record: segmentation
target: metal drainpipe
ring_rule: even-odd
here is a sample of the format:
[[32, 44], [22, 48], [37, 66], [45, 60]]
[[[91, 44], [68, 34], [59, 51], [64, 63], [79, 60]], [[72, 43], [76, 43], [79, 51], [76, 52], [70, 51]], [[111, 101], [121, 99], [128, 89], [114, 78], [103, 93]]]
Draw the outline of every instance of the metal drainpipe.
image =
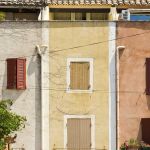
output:
[[116, 87], [117, 95], [116, 93], [117, 103], [117, 141], [116, 139], [117, 143], [117, 149], [119, 150], [119, 145], [120, 145], [119, 141], [120, 137], [119, 136], [120, 132], [118, 131], [120, 131], [119, 124], [119, 51], [125, 49], [125, 46], [117, 46], [116, 57], [116, 80], [117, 78], [116, 82], [117, 86]]
[[37, 48], [40, 48], [39, 50], [41, 57], [41, 118], [42, 124], [41, 131], [42, 141], [42, 145], [41, 150], [49, 150], [50, 148], [50, 139], [49, 126], [50, 122], [49, 117], [49, 100], [50, 102], [49, 93], [49, 50], [48, 52], [49, 44], [49, 23], [45, 21], [49, 21], [49, 6], [43, 6], [41, 9], [41, 14], [42, 28], [41, 33], [42, 45], [39, 47], [37, 45]]
[[[41, 137], [42, 141], [41, 143], [42, 149], [40, 150], [49, 150], [49, 141], [50, 143], [49, 138], [49, 92], [48, 88], [49, 86], [45, 84], [49, 84], [48, 80], [50, 79], [44, 74], [48, 71], [48, 68], [46, 67], [49, 67], [49, 62], [46, 61], [46, 51], [48, 47], [49, 46], [43, 46], [45, 45], [41, 46], [37, 45], [36, 48], [37, 52], [40, 57], [41, 69]], [[48, 65], [46, 64], [47, 62], [48, 64]], [[47, 91], [46, 89], [47, 87]]]

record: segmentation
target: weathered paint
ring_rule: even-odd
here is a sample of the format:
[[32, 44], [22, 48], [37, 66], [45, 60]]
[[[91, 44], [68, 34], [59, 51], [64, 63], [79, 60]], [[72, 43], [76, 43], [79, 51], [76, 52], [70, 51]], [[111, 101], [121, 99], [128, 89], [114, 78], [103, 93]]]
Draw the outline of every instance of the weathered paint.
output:
[[118, 26], [117, 31], [117, 38], [121, 38], [117, 40], [117, 45], [120, 46], [125, 46], [125, 49], [120, 51], [119, 60], [119, 110], [118, 114], [119, 112], [118, 134], [119, 132], [118, 139], [119, 145], [128, 140], [131, 138], [135, 138], [136, 139], [141, 140], [141, 131], [140, 124], [141, 118], [150, 118], [150, 97], [145, 95], [145, 72], [146, 68], [145, 65], [145, 61], [146, 57], [150, 57], [150, 41], [149, 43], [150, 35], [149, 33], [150, 29], [150, 23], [148, 22], [118, 22], [117, 25]]
[[[16, 142], [12, 147], [17, 148], [25, 148], [25, 150], [41, 150], [41, 105], [40, 82], [40, 62], [36, 55], [35, 50], [35, 46], [41, 44], [41, 28], [42, 26], [40, 22], [1, 22], [0, 25], [0, 62], [0, 75], [1, 73], [0, 82], [0, 99], [11, 99], [15, 102], [12, 106], [12, 111], [16, 112], [16, 113], [26, 117], [27, 119], [25, 129], [17, 133], [17, 137]], [[27, 86], [26, 90], [6, 90], [7, 78], [7, 71], [6, 58], [16, 58], [18, 57], [25, 57], [27, 61], [26, 68]]]
[[[108, 95], [109, 88], [108, 81], [109, 83], [108, 62], [109, 64], [108, 55], [108, 43], [104, 42], [97, 44], [91, 44], [103, 41], [107, 41], [109, 32], [108, 27], [108, 22], [101, 22], [95, 21], [85, 22], [79, 21], [77, 22], [63, 21], [50, 22], [50, 83], [50, 149], [55, 148], [64, 148], [64, 115], [95, 115], [95, 148], [108, 148], [109, 142], [109, 136], [108, 131], [109, 125], [108, 126], [109, 119], [109, 115], [108, 110], [109, 108], [108, 101], [109, 93]], [[93, 86], [94, 90], [92, 93], [66, 93], [67, 85], [67, 58], [74, 58], [93, 58], [94, 70], [94, 82]]]

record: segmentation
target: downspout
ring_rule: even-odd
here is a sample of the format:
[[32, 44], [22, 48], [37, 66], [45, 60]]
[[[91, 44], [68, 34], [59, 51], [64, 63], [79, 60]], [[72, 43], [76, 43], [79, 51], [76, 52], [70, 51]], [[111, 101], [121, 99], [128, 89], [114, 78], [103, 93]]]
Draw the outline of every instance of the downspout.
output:
[[50, 107], [49, 88], [50, 84], [49, 83], [49, 29], [49, 22], [46, 21], [49, 21], [49, 6], [43, 6], [42, 8], [41, 6], [40, 16], [39, 14], [39, 19], [41, 22], [41, 46], [38, 45], [36, 46], [38, 54], [40, 55], [41, 63], [41, 139], [42, 143], [41, 150], [50, 150], [50, 134], [49, 129], [50, 131], [50, 125], [49, 113]]
[[115, 57], [116, 49], [116, 40], [112, 40], [115, 39], [116, 39], [116, 22], [109, 22], [109, 53], [109, 150], [116, 150], [116, 119], [116, 61]]
[[119, 52], [120, 50], [124, 50], [125, 48], [125, 46], [117, 46], [116, 53], [116, 86], [117, 84], [116, 88], [117, 94], [116, 93], [117, 105], [116, 103], [117, 107], [117, 149], [119, 150], [120, 146], [119, 148], [120, 144], [120, 141], [119, 143], [120, 138], [119, 134], [120, 135], [119, 120], [119, 93], [120, 95], [119, 90]]
[[49, 61], [46, 60], [48, 60], [46, 55], [48, 46], [41, 46], [37, 45], [36, 48], [37, 52], [40, 57], [41, 69], [41, 132], [42, 150], [49, 150], [49, 81], [48, 83], [49, 79], [49, 78], [46, 74], [48, 73], [49, 67]]

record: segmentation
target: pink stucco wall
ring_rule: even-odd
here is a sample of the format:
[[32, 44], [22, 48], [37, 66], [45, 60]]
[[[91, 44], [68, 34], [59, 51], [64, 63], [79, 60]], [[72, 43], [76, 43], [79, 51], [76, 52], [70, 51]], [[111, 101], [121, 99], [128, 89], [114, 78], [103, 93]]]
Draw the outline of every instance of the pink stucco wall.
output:
[[121, 144], [126, 140], [130, 140], [128, 139], [133, 138], [141, 140], [141, 128], [140, 124], [141, 118], [150, 118], [150, 96], [145, 95], [145, 68], [146, 70], [145, 61], [146, 57], [150, 57], [150, 22], [118, 22], [117, 25], [117, 46], [125, 46], [124, 50], [120, 52], [119, 61], [119, 110], [118, 115], [119, 113], [118, 132], [118, 140], [119, 144]]

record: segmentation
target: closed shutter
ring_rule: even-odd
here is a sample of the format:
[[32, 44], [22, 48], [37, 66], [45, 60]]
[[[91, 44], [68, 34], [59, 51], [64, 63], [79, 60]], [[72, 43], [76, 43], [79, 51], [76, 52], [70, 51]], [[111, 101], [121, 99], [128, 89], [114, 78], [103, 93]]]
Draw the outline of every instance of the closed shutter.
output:
[[68, 142], [67, 147], [68, 148], [74, 148], [79, 149], [80, 147], [80, 120], [78, 119], [68, 119], [67, 124], [67, 137], [68, 135], [67, 140], [67, 144]]
[[90, 70], [89, 62], [71, 62], [70, 65], [70, 88], [76, 90], [88, 90], [90, 87], [89, 83], [90, 77], [89, 72], [90, 74], [89, 68]]
[[10, 58], [8, 59], [7, 60], [7, 89], [25, 89], [26, 87], [26, 59], [22, 58]]
[[74, 150], [76, 149], [80, 149], [80, 150], [84, 149], [88, 150], [91, 149], [91, 119], [68, 119], [67, 124], [67, 139], [68, 145], [67, 143], [67, 148], [70, 148]]
[[91, 148], [91, 119], [80, 119], [80, 148], [82, 148], [88, 150]]
[[146, 58], [146, 95], [150, 95], [150, 58]]
[[17, 63], [16, 59], [12, 59], [14, 58], [10, 59], [12, 58], [8, 59], [7, 60], [7, 89], [15, 89], [16, 87], [17, 72], [16, 63]]
[[26, 59], [19, 59], [18, 57], [17, 62], [17, 89], [25, 89], [26, 87]]

